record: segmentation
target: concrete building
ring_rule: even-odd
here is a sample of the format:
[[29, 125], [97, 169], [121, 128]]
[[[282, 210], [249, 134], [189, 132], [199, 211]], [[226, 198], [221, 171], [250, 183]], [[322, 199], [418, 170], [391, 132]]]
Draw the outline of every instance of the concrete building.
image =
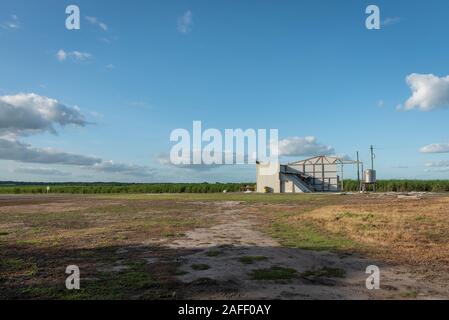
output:
[[343, 174], [343, 164], [357, 164], [357, 161], [347, 161], [337, 157], [321, 156], [311, 158], [283, 165], [279, 164], [272, 171], [265, 170], [268, 166], [267, 164], [257, 163], [257, 192], [266, 193], [264, 192], [277, 193], [297, 193], [320, 192], [340, 192], [342, 178], [339, 173]]

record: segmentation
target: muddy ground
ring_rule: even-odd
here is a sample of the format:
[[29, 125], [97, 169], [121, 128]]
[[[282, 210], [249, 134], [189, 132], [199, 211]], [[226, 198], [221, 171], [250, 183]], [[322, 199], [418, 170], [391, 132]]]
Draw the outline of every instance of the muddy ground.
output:
[[[401, 195], [389, 194], [372, 196], [358, 195], [295, 196], [264, 198], [254, 195], [178, 196], [116, 196], [104, 197], [82, 196], [0, 196], [0, 298], [9, 299], [449, 299], [447, 271], [447, 225], [441, 223], [449, 217], [447, 195]], [[407, 231], [424, 224], [431, 230], [441, 230], [441, 236], [429, 238], [401, 238], [404, 246], [411, 250], [433, 252], [424, 260], [414, 259], [396, 253], [405, 251], [390, 244], [400, 241], [393, 239], [378, 245], [369, 243], [369, 237], [386, 237], [380, 233], [383, 229], [403, 227]], [[70, 264], [79, 265], [81, 272], [81, 290], [75, 292], [64, 289], [65, 267]], [[366, 267], [374, 265], [380, 268], [380, 290], [368, 290], [366, 286]], [[395, 210], [399, 210], [400, 218], [384, 216], [385, 210], [393, 215]], [[378, 232], [365, 233], [368, 226], [374, 226]], [[425, 216], [425, 208], [433, 209]], [[368, 220], [364, 209], [369, 211]]]

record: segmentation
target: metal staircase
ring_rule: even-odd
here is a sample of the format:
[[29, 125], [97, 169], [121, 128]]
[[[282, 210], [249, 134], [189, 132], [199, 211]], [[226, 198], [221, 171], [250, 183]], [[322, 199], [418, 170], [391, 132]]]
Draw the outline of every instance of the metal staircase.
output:
[[314, 187], [307, 183], [306, 180], [307, 178], [297, 173], [283, 173], [285, 179], [293, 182], [293, 183], [300, 191], [306, 193], [310, 193], [315, 191]]

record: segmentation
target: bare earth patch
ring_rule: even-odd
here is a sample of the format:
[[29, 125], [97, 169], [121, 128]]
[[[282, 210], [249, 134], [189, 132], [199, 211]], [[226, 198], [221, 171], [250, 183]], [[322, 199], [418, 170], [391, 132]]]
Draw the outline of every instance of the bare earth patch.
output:
[[[186, 237], [172, 242], [168, 247], [195, 249], [195, 253], [180, 258], [183, 273], [177, 278], [185, 283], [190, 284], [187, 296], [192, 299], [359, 299], [374, 299], [401, 298], [408, 292], [419, 292], [418, 298], [449, 298], [449, 289], [442, 283], [421, 281], [408, 272], [407, 268], [385, 263], [377, 260], [363, 259], [355, 255], [340, 254], [323, 251], [319, 252], [292, 248], [283, 248], [277, 241], [257, 230], [257, 215], [242, 215], [246, 207], [238, 203], [228, 204], [219, 211], [218, 224], [209, 228], [199, 228], [186, 233]], [[288, 280], [272, 281], [255, 281], [252, 273], [256, 270], [264, 270], [275, 267], [297, 270], [299, 276]], [[366, 267], [373, 264], [379, 266], [381, 270], [382, 290], [367, 290], [364, 283], [368, 275], [365, 273]], [[326, 269], [343, 270], [344, 277], [314, 272], [319, 276], [310, 277], [314, 270]], [[193, 264], [210, 266], [205, 270], [192, 270], [187, 267]], [[249, 257], [262, 257], [249, 264], [242, 264], [241, 260]], [[215, 256], [207, 255], [211, 250], [221, 252]], [[217, 217], [217, 212], [209, 214]], [[205, 278], [211, 281], [204, 284]]]
[[[60, 196], [0, 196], [0, 298], [15, 299], [310, 299], [448, 299], [449, 233], [449, 197], [438, 195], [404, 198], [394, 194], [354, 195], [269, 195], [217, 194], [213, 195], [174, 195]], [[76, 292], [64, 290], [65, 266], [76, 263], [82, 271], [82, 289]], [[374, 264], [381, 269], [381, 290], [367, 290], [365, 268]]]

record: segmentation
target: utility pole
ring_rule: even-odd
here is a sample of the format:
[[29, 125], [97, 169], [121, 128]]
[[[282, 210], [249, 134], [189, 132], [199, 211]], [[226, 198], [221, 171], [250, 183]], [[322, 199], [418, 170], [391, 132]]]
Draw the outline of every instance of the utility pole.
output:
[[372, 144], [370, 148], [371, 156], [371, 169], [374, 170], [374, 148]]
[[[361, 182], [360, 185], [360, 191], [363, 191], [364, 193], [365, 189], [365, 184]], [[362, 162], [361, 166], [361, 170], [363, 174], [364, 172], [364, 165]], [[365, 178], [362, 179], [365, 180]]]
[[357, 176], [358, 184], [360, 184], [360, 171], [359, 156], [359, 151], [357, 151]]

